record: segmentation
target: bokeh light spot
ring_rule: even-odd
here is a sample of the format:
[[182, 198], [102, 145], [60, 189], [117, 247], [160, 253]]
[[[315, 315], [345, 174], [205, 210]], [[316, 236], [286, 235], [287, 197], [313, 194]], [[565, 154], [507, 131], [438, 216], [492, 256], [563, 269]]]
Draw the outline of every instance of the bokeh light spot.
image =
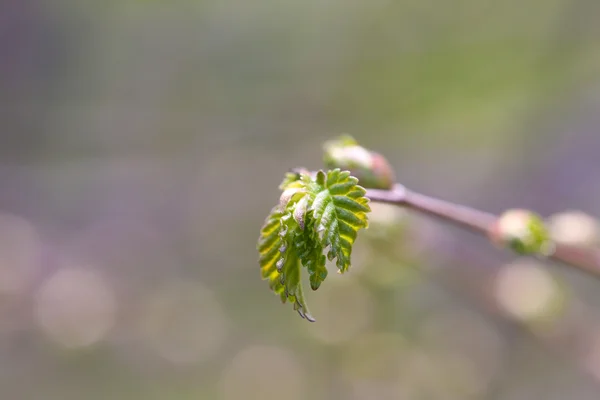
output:
[[268, 346], [251, 346], [238, 353], [224, 371], [219, 382], [219, 391], [223, 400], [236, 400], [240, 399], [251, 400], [279, 400], [283, 398], [287, 400], [301, 400], [306, 399], [303, 383], [305, 372], [292, 353], [283, 348]]
[[147, 301], [140, 325], [140, 333], [145, 339], [148, 345], [158, 353], [163, 358], [175, 364], [188, 364], [200, 362], [214, 355], [221, 347], [227, 336], [227, 318], [221, 306], [211, 291], [199, 282], [173, 281], [154, 293]]
[[56, 343], [68, 348], [79, 348], [92, 345], [103, 339], [113, 326], [116, 318], [117, 304], [114, 293], [105, 280], [94, 270], [76, 267], [67, 267], [59, 270], [44, 283], [37, 294], [35, 311], [37, 320], [43, 332]]
[[504, 266], [499, 272], [496, 278], [495, 287], [497, 300], [502, 309], [510, 315], [518, 319], [530, 321], [553, 318], [562, 310], [562, 297], [558, 285], [547, 271], [537, 263], [526, 260], [517, 262]]

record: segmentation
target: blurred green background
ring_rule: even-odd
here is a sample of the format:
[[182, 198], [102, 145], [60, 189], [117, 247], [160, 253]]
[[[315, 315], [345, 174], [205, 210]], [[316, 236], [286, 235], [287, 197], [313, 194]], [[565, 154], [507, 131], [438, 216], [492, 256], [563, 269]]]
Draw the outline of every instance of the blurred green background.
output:
[[322, 142], [343, 132], [387, 156], [405, 185], [425, 193], [499, 213], [509, 207], [530, 207], [553, 219], [554, 235], [562, 240], [597, 245], [600, 208], [600, 2], [593, 0], [420, 1], [358, 0], [171, 0], [74, 1], [3, 0], [0, 9], [0, 395], [6, 399], [224, 399], [598, 399], [600, 389], [600, 283], [583, 275], [493, 249], [486, 241], [431, 220], [385, 207], [374, 207], [371, 229], [360, 233], [350, 273], [332, 274], [320, 289], [306, 296], [317, 323], [309, 324], [279, 302], [260, 278], [255, 245], [261, 223], [278, 197], [277, 185], [290, 167], [320, 168]]

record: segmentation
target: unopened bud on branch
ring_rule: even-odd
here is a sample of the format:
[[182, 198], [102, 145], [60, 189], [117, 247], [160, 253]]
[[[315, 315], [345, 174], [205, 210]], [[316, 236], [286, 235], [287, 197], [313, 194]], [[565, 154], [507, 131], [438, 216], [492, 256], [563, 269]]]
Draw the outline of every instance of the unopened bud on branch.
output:
[[552, 215], [548, 220], [549, 231], [552, 239], [558, 243], [562, 243], [570, 245], [588, 247], [598, 246], [600, 243], [600, 222], [595, 218], [581, 211], [571, 210]]
[[349, 170], [353, 176], [359, 179], [359, 184], [365, 188], [382, 189], [387, 190], [391, 189], [395, 182], [395, 175], [391, 166], [384, 156], [378, 153], [368, 150], [361, 146], [351, 137], [347, 135], [343, 135], [336, 139], [326, 142], [324, 146], [324, 162], [326, 167], [330, 169], [339, 168], [343, 170]]
[[507, 247], [520, 254], [537, 254], [547, 256], [552, 254], [554, 248], [548, 230], [545, 225], [543, 219], [538, 215], [528, 210], [520, 209], [513, 209], [505, 212], [496, 220], [490, 232], [490, 239], [499, 246]]

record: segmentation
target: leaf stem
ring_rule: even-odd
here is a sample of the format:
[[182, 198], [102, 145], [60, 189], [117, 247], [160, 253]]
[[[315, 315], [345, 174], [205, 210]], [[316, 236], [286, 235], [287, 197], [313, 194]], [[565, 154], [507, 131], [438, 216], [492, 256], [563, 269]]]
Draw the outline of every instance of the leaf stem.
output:
[[[409, 190], [402, 185], [397, 184], [390, 190], [368, 189], [366, 196], [375, 202], [390, 204], [415, 210], [423, 214], [434, 217], [452, 223], [461, 227], [489, 237], [491, 236], [491, 230], [498, 217], [492, 214], [425, 195]], [[553, 260], [580, 270], [600, 278], [600, 249], [579, 247], [555, 242], [553, 252], [547, 257]]]

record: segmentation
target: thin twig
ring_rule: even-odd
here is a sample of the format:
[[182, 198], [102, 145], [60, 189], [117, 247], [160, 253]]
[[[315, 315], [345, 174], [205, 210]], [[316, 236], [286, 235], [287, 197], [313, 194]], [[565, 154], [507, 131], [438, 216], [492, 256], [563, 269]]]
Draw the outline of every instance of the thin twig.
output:
[[[412, 209], [424, 214], [438, 218], [483, 235], [491, 237], [491, 230], [497, 219], [495, 215], [472, 208], [456, 204], [412, 191], [397, 183], [392, 190], [367, 189], [367, 195], [372, 201], [391, 204]], [[553, 252], [548, 258], [573, 267], [600, 278], [600, 249], [579, 247], [555, 242]]]

